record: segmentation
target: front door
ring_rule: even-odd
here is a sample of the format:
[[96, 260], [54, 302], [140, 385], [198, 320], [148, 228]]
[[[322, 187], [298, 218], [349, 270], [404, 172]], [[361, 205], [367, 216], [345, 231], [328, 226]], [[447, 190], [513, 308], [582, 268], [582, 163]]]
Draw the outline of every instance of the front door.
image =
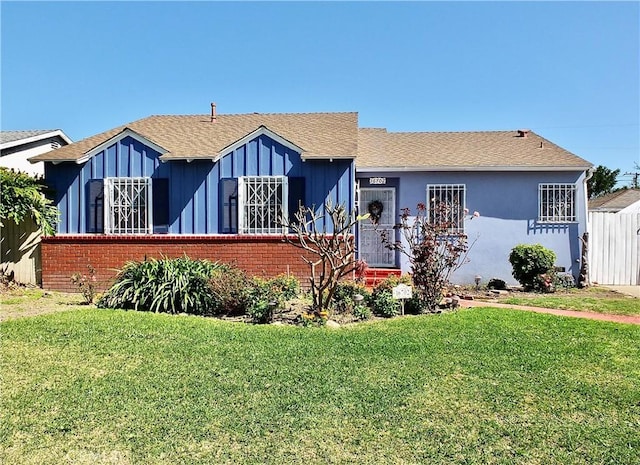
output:
[[377, 225], [373, 223], [372, 218], [364, 220], [359, 223], [359, 258], [366, 261], [369, 267], [395, 267], [395, 252], [386, 248], [382, 243], [380, 233], [385, 230], [391, 240], [395, 240], [395, 232], [392, 227], [396, 224], [395, 201], [395, 188], [361, 188], [359, 198], [360, 214], [372, 213], [379, 214]]

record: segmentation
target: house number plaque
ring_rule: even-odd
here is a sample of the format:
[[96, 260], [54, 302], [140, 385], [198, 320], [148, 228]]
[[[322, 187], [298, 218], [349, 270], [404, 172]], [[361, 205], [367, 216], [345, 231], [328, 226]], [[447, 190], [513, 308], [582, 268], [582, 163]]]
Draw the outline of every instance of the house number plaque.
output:
[[372, 185], [386, 185], [387, 179], [384, 177], [372, 177], [370, 178], [369, 179], [369, 184]]

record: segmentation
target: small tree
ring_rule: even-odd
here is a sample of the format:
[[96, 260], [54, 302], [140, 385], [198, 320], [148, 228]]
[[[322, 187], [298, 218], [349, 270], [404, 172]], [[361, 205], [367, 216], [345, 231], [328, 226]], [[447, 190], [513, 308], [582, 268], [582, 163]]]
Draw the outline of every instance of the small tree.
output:
[[[313, 307], [316, 312], [328, 310], [340, 279], [352, 273], [356, 268], [355, 253], [356, 247], [353, 235], [354, 228], [358, 221], [368, 216], [358, 217], [353, 214], [349, 214], [343, 204], [334, 206], [329, 199], [324, 205], [325, 215], [316, 214], [315, 206], [309, 207], [301, 206], [294, 216], [294, 221], [282, 219], [282, 223], [292, 234], [295, 238], [285, 233], [284, 238], [285, 242], [310, 253], [316, 259], [310, 259], [303, 255], [302, 259], [310, 268], [311, 275], [309, 279], [312, 295]], [[332, 226], [332, 233], [327, 233], [327, 224], [328, 220]]]
[[0, 227], [7, 219], [19, 224], [28, 218], [32, 218], [37, 226], [41, 228], [45, 235], [54, 235], [59, 216], [59, 212], [49, 199], [44, 196], [43, 191], [45, 187], [41, 180], [33, 177], [24, 172], [16, 171], [0, 166]]
[[[411, 266], [412, 280], [420, 299], [429, 311], [434, 311], [441, 299], [443, 290], [449, 283], [452, 273], [461, 267], [466, 261], [470, 247], [466, 234], [456, 231], [456, 224], [450, 219], [455, 217], [454, 213], [458, 210], [458, 206], [450, 203], [433, 199], [432, 211], [428, 213], [425, 204], [421, 203], [417, 205], [416, 217], [412, 217], [410, 209], [406, 208], [401, 210], [400, 221], [393, 229], [401, 232], [402, 239], [397, 241], [390, 238], [386, 232], [381, 233], [383, 244], [390, 249], [399, 251], [408, 257]], [[476, 211], [470, 218], [480, 216]], [[465, 209], [464, 214], [469, 214]]]

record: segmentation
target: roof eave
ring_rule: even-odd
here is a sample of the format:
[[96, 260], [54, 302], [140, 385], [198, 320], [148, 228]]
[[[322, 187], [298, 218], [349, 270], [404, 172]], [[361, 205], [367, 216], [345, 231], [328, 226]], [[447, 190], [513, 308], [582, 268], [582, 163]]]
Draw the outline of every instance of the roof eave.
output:
[[71, 144], [72, 140], [61, 130], [55, 130], [51, 131], [26, 138], [16, 140], [7, 142], [0, 144], [0, 149], [4, 150], [10, 148], [18, 146], [27, 144], [41, 140], [57, 136], [63, 139], [67, 144]]
[[591, 165], [577, 166], [525, 166], [519, 165], [497, 166], [454, 165], [445, 165], [431, 166], [427, 165], [421, 166], [391, 166], [387, 167], [383, 166], [361, 166], [356, 163], [356, 171], [377, 172], [401, 172], [424, 171], [464, 171], [469, 172], [474, 171], [478, 172], [495, 171], [507, 172], [522, 171], [529, 171], [533, 172], [538, 171], [558, 172], [563, 171], [585, 171], [593, 167]]

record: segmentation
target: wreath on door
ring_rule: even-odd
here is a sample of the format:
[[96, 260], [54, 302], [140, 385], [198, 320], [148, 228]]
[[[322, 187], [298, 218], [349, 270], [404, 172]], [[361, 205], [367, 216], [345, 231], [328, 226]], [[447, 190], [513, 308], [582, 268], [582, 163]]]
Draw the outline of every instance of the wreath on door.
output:
[[374, 200], [369, 203], [367, 209], [370, 216], [371, 221], [375, 224], [377, 224], [380, 218], [384, 208], [384, 206], [382, 202], [378, 200]]

